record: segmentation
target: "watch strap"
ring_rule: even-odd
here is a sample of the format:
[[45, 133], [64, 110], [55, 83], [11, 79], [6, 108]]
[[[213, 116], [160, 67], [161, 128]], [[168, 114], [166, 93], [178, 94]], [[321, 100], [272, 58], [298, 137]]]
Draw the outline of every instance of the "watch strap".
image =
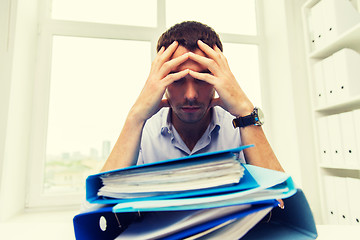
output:
[[253, 114], [251, 114], [246, 116], [233, 119], [233, 124], [234, 128], [239, 127], [245, 127], [250, 125], [254, 125], [255, 124], [255, 120]]

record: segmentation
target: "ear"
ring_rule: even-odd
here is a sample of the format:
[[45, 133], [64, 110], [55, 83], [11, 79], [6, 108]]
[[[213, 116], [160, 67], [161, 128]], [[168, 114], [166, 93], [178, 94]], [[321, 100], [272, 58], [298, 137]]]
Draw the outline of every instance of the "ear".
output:
[[160, 108], [169, 107], [170, 107], [170, 103], [169, 103], [168, 99], [164, 98], [166, 99], [162, 99], [160, 103]]
[[210, 108], [211, 107], [219, 106], [222, 107], [222, 100], [219, 98], [213, 98], [210, 104]]

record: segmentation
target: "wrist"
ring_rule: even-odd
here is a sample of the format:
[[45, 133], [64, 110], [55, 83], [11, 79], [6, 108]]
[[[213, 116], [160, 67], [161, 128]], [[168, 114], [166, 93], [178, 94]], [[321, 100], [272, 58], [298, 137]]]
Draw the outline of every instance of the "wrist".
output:
[[241, 128], [253, 125], [258, 126], [260, 126], [264, 124], [264, 115], [261, 109], [257, 107], [254, 107], [251, 113], [245, 116], [241, 116], [236, 118], [232, 121], [234, 128], [240, 127]]
[[144, 115], [142, 111], [133, 106], [129, 112], [127, 116], [126, 121], [128, 123], [134, 124], [139, 126], [143, 126], [147, 120], [147, 119]]
[[235, 113], [236, 114], [233, 114], [236, 118], [243, 117], [248, 115], [251, 114], [254, 109], [254, 105], [250, 102], [246, 103], [244, 103], [240, 104], [239, 108], [238, 109]]

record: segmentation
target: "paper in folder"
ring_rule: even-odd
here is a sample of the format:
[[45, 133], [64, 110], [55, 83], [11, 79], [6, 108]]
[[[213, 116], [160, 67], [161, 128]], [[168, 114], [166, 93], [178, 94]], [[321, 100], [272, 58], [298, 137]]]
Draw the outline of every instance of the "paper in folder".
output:
[[[74, 217], [74, 227], [76, 239], [220, 239], [238, 239], [242, 236], [247, 239], [261, 239], [255, 234], [257, 238], [246, 238], [259, 223], [273, 209], [277, 205], [276, 199], [286, 199], [283, 201], [297, 202], [298, 207], [283, 212], [292, 216], [288, 216], [280, 213], [279, 218], [269, 218], [266, 222], [273, 222], [274, 236], [278, 237], [276, 229], [289, 234], [295, 238], [263, 238], [267, 239], [316, 239], [316, 229], [309, 206], [301, 190], [297, 191], [291, 178], [288, 174], [246, 164], [240, 164], [235, 156], [242, 150], [251, 146], [244, 146], [239, 148], [210, 153], [195, 155], [183, 158], [164, 161], [121, 169], [89, 176], [86, 181], [87, 200], [95, 205], [102, 206], [98, 209], [79, 214]], [[176, 169], [175, 172], [182, 171], [182, 166], [200, 176], [203, 172], [207, 173], [205, 179], [218, 180], [214, 182], [203, 184], [204, 179], [195, 178], [190, 181], [186, 180], [184, 186], [190, 186], [190, 188], [177, 188], [177, 181], [182, 181], [181, 177], [173, 182], [174, 188], [170, 187], [158, 188], [153, 192], [144, 188], [140, 188], [136, 191], [131, 191], [108, 197], [98, 191], [104, 187], [103, 178], [113, 174], [121, 176], [124, 172], [127, 179], [127, 184], [133, 181], [132, 175], [128, 176], [129, 171], [140, 179], [139, 175], [170, 169]], [[159, 179], [154, 178], [155, 174], [149, 174], [151, 179], [149, 186], [155, 185], [162, 181], [167, 182], [167, 175], [162, 174]], [[277, 226], [277, 221], [287, 222], [287, 218], [294, 218], [294, 221], [288, 221], [296, 227]], [[221, 173], [228, 166], [219, 166], [223, 164], [232, 166], [233, 170], [229, 172], [230, 178], [223, 177]], [[203, 169], [201, 173], [194, 171], [198, 168]], [[208, 172], [220, 171], [214, 175]], [[307, 225], [303, 226], [301, 221], [306, 221]], [[198, 182], [192, 185], [191, 181]], [[187, 177], [192, 176], [191, 172]], [[296, 229], [299, 224], [300, 228]]]
[[[86, 200], [92, 203], [110, 204], [121, 203], [124, 208], [128, 207], [127, 203], [131, 204], [135, 210], [138, 206], [139, 202], [148, 204], [142, 208], [151, 209], [151, 204], [161, 204], [163, 208], [165, 203], [170, 202], [176, 206], [186, 204], [190, 210], [189, 202], [199, 204], [206, 202], [212, 201], [215, 206], [217, 201], [236, 199], [236, 201], [253, 198], [259, 200], [268, 199], [271, 194], [291, 196], [294, 192], [294, 188], [292, 180], [287, 174], [240, 163], [236, 157], [239, 152], [246, 148], [251, 147], [251, 145], [228, 150], [209, 153], [200, 154], [182, 158], [168, 160], [110, 171], [89, 176], [86, 181]], [[104, 180], [110, 176], [115, 176], [117, 183], [121, 187], [116, 188], [116, 183], [109, 188], [116, 189], [104, 197], [104, 189], [108, 191], [104, 185]], [[269, 198], [276, 197], [274, 195]]]

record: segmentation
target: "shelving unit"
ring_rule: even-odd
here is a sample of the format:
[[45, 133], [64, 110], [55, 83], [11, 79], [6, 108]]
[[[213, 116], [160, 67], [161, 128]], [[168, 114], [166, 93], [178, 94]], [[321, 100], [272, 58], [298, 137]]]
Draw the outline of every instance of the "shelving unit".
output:
[[[322, 212], [322, 220], [324, 224], [334, 224], [333, 220], [330, 219], [329, 214], [329, 207], [331, 200], [326, 193], [329, 187], [326, 188], [324, 179], [328, 176], [334, 177], [338, 177], [343, 179], [350, 178], [360, 179], [360, 165], [355, 167], [351, 167], [336, 163], [325, 163], [321, 161], [321, 152], [318, 122], [319, 118], [330, 116], [360, 109], [360, 95], [350, 97], [344, 100], [338, 101], [333, 104], [326, 104], [321, 106], [317, 106], [315, 79], [314, 68], [315, 64], [327, 58], [342, 49], [349, 48], [359, 53], [360, 53], [360, 21], [339, 35], [336, 38], [324, 45], [315, 49], [312, 37], [313, 26], [310, 25], [311, 9], [321, 1], [319, 0], [308, 0], [303, 6], [302, 10], [304, 30], [305, 35], [304, 38], [306, 46], [307, 55], [307, 64], [309, 76], [308, 75], [310, 89], [309, 90], [311, 94], [313, 126], [315, 130], [314, 140], [315, 138], [317, 157], [316, 155], [317, 163], [316, 161], [319, 178]], [[340, 220], [337, 224], [347, 224], [345, 221]], [[336, 0], [339, 1], [347, 1], [353, 3], [353, 1], [345, 0]], [[350, 220], [348, 224], [356, 224]], [[354, 124], [360, 125], [360, 121]], [[356, 138], [360, 140], [360, 135]], [[352, 6], [356, 9], [358, 7]]]

